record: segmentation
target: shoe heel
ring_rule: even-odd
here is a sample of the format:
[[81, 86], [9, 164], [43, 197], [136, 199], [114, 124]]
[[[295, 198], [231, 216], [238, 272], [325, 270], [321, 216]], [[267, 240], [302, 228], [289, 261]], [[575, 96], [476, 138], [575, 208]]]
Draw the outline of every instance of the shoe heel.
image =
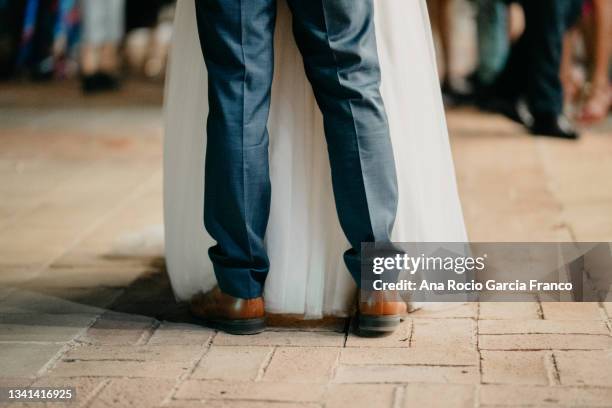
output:
[[399, 315], [380, 316], [362, 315], [358, 315], [358, 334], [364, 337], [380, 337], [389, 335], [395, 331], [399, 325], [401, 319]]
[[215, 327], [221, 330], [230, 334], [241, 335], [251, 335], [260, 333], [264, 331], [266, 327], [266, 318], [256, 318], [254, 319], [232, 320], [220, 320], [213, 322]]

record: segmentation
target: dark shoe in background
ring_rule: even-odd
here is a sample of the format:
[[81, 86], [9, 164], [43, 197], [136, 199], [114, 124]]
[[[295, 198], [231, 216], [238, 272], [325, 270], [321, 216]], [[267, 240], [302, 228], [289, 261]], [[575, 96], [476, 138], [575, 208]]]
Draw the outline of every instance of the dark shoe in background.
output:
[[94, 93], [98, 91], [99, 87], [97, 74], [92, 74], [94, 75], [83, 75], [81, 78], [81, 87], [83, 92], [87, 94]]
[[81, 78], [82, 91], [87, 94], [91, 94], [110, 91], [117, 91], [120, 87], [120, 82], [117, 76], [110, 74], [101, 72], [97, 72], [97, 73], [89, 75], [83, 75]]
[[444, 106], [448, 108], [474, 104], [474, 92], [470, 83], [466, 81], [453, 81], [456, 83], [452, 83], [449, 81], [444, 81], [441, 86], [442, 95]]
[[109, 73], [100, 72], [98, 75], [98, 81], [101, 88], [105, 91], [114, 91], [120, 89], [120, 82], [117, 76]]
[[523, 99], [515, 100], [510, 100], [488, 96], [480, 99], [477, 105], [478, 108], [486, 112], [497, 113], [502, 115], [511, 120], [528, 128], [532, 126], [534, 120], [525, 101]]
[[545, 114], [547, 115], [538, 115], [534, 117], [533, 125], [529, 127], [531, 133], [536, 136], [545, 136], [554, 137], [571, 140], [575, 140], [579, 138], [579, 134], [564, 115]]
[[262, 332], [265, 328], [265, 319], [264, 302], [262, 297], [251, 299], [243, 299], [234, 297], [224, 293], [217, 287], [204, 294], [199, 294], [193, 297], [191, 301], [190, 308], [192, 315], [202, 322], [206, 326], [213, 328], [232, 334], [245, 335], [256, 334]]

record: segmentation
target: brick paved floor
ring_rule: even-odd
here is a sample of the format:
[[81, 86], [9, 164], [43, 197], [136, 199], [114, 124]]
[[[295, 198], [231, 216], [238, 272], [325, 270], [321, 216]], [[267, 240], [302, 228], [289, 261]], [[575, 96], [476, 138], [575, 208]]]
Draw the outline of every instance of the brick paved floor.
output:
[[[381, 339], [363, 339], [353, 335], [350, 322], [339, 319], [303, 323], [275, 316], [273, 327], [259, 336], [237, 337], [205, 329], [191, 323], [183, 305], [175, 305], [159, 254], [126, 254], [116, 252], [117, 238], [161, 222], [161, 129], [160, 92], [135, 83], [122, 95], [83, 99], [73, 89], [53, 87], [4, 85], [0, 92], [0, 385], [76, 386], [79, 406], [214, 407], [359, 407], [612, 406], [612, 303], [556, 304], [522, 303], [500, 304], [457, 304], [438, 310], [423, 309], [411, 314], [394, 336]], [[476, 241], [572, 240], [584, 241], [612, 241], [612, 124], [604, 124], [577, 143], [530, 138], [518, 127], [501, 118], [463, 110], [448, 114], [460, 188], [470, 237]]]

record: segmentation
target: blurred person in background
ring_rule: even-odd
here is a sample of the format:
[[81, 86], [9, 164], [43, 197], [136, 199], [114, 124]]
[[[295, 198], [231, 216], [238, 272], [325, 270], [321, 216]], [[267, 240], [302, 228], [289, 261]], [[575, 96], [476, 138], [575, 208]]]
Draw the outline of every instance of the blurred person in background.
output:
[[82, 26], [81, 64], [82, 86], [84, 92], [88, 93], [111, 90], [119, 89], [119, 69], [120, 65], [119, 46], [123, 38], [125, 27], [125, 0], [82, 0]]
[[526, 126], [532, 134], [572, 139], [578, 138], [578, 133], [563, 114], [563, 91], [560, 76], [563, 37], [568, 30], [575, 25], [581, 12], [582, 0], [519, 0], [525, 16], [525, 29], [523, 34], [512, 47], [504, 69], [494, 85], [497, 100], [490, 103], [490, 107], [504, 114], [510, 118]]
[[128, 0], [126, 18], [127, 32], [125, 42], [125, 52], [126, 62], [130, 72], [154, 79], [163, 80], [167, 62], [170, 43], [172, 37], [175, 2], [171, 0]]
[[503, 0], [476, 0], [475, 2], [477, 13], [476, 21], [477, 25], [477, 41], [479, 54], [479, 58], [476, 70], [474, 76], [474, 80], [481, 86], [487, 86], [492, 84], [503, 68], [507, 58], [510, 43], [509, 38], [509, 18], [508, 7]]
[[451, 59], [451, 45], [452, 25], [452, 0], [428, 0], [428, 7], [432, 28], [438, 40], [439, 48], [442, 58], [442, 66], [440, 67], [442, 88], [444, 93], [450, 89], [450, 74], [452, 62]]
[[452, 39], [454, 30], [454, 21], [456, 17], [454, 13], [454, 0], [427, 0], [428, 8], [432, 29], [437, 39], [437, 49], [441, 55], [439, 70], [441, 75], [440, 79], [443, 97], [445, 105], [454, 105], [462, 103], [469, 92], [466, 82], [462, 79], [454, 75], [455, 63], [453, 59], [453, 43]]
[[18, 52], [22, 31], [25, 6], [26, 0], [0, 0], [0, 78], [8, 78], [13, 75]]
[[23, 16], [17, 20], [19, 25], [13, 29], [21, 32], [21, 36], [15, 66], [17, 71], [27, 73], [33, 80], [49, 80], [55, 77], [63, 77], [69, 75], [70, 67], [67, 63], [69, 55], [75, 47], [78, 39], [79, 24], [78, 5], [76, 0], [28, 0], [12, 4], [14, 8], [11, 13], [15, 16]]
[[504, 0], [475, 0], [477, 35], [478, 59], [475, 71], [470, 76], [470, 81], [475, 91], [475, 98], [487, 97], [487, 93], [505, 67], [511, 45], [518, 40], [524, 31], [524, 17], [521, 7], [514, 3], [509, 4]]
[[[610, 86], [610, 64], [612, 29], [610, 22], [612, 15], [612, 2], [608, 0], [589, 0], [585, 2], [580, 25], [566, 34], [561, 75], [565, 93], [565, 103], [571, 108], [573, 104], [583, 103], [576, 116], [581, 121], [588, 123], [598, 122], [606, 118], [612, 104], [612, 90]], [[584, 48], [582, 61], [586, 69], [586, 73], [574, 62], [578, 52], [578, 40], [583, 40]]]

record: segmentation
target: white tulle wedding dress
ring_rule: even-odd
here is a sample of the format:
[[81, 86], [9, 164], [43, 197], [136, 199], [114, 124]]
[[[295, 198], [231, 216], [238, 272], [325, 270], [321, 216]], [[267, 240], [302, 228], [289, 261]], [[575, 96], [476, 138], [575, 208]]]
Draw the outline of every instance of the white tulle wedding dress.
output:
[[[279, 0], [275, 44], [275, 72], [269, 121], [272, 192], [271, 214], [266, 236], [271, 266], [265, 289], [266, 308], [270, 312], [302, 315], [310, 319], [326, 315], [345, 315], [349, 310], [356, 288], [342, 261], [342, 253], [349, 246], [340, 228], [335, 209], [321, 115], [304, 72], [301, 57], [293, 41], [290, 13], [284, 0]], [[395, 241], [418, 241], [450, 242], [467, 240], [457, 187], [436, 69], [434, 51], [425, 0], [375, 0], [378, 49], [382, 72], [382, 91], [388, 114], [397, 167], [399, 187], [399, 209], [393, 235]], [[171, 282], [178, 300], [188, 300], [195, 292], [209, 290], [216, 283], [207, 250], [214, 243], [203, 227], [203, 175], [206, 144], [207, 76], [200, 48], [195, 17], [194, 0], [179, 0], [177, 10], [165, 102], [166, 128], [164, 148], [165, 252]]]

